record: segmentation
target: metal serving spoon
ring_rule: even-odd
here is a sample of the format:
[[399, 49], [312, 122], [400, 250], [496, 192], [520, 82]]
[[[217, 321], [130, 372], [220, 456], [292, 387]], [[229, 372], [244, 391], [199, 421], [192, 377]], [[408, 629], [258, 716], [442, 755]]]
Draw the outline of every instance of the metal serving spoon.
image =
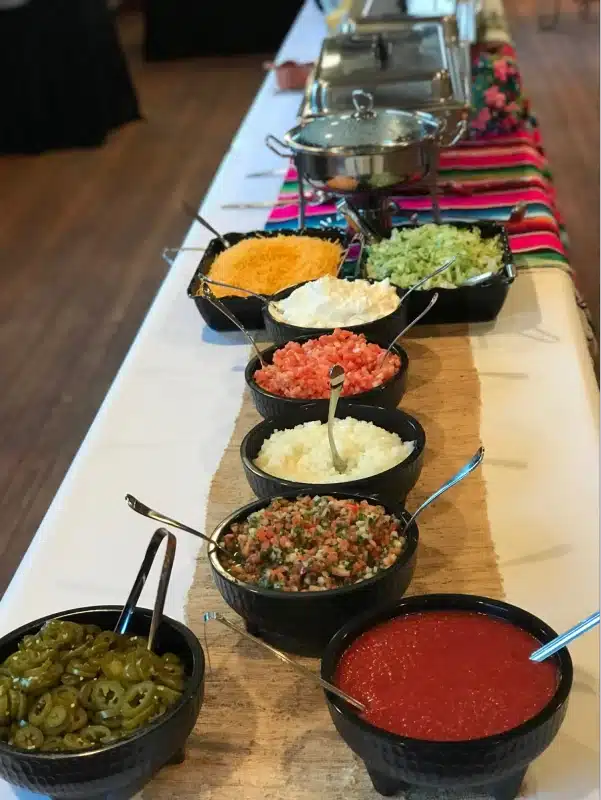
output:
[[[274, 201], [264, 201], [238, 202], [227, 203], [220, 206], [224, 210], [247, 210], [282, 207], [296, 205], [299, 201], [295, 199], [291, 198], [289, 199], [281, 199]], [[323, 205], [332, 201], [334, 197], [320, 189], [315, 191], [305, 194], [304, 200], [308, 205], [315, 206]]]
[[379, 368], [381, 369], [386, 359], [390, 354], [395, 344], [415, 325], [428, 313], [438, 300], [439, 295], [436, 292], [431, 299], [427, 307], [416, 317], [402, 329], [400, 333], [393, 339], [380, 361]]
[[203, 297], [213, 304], [219, 310], [243, 333], [253, 348], [257, 356], [262, 367], [268, 366], [255, 340], [248, 331], [237, 318], [214, 294], [206, 281], [201, 279], [200, 289]]
[[329, 371], [330, 385], [330, 394], [327, 427], [329, 443], [334, 466], [337, 472], [342, 473], [346, 472], [348, 464], [339, 454], [336, 447], [333, 431], [337, 405], [343, 388], [345, 377], [345, 373], [343, 367], [339, 365], [333, 365]]
[[216, 548], [229, 559], [232, 558], [231, 554], [214, 540], [199, 531], [161, 513], [150, 508], [130, 494], [126, 494], [125, 499], [130, 508], [139, 514], [148, 518], [192, 534], [204, 540]]
[[217, 621], [244, 637], [267, 650], [285, 663], [297, 670], [300, 674], [309, 679], [323, 688], [327, 691], [336, 695], [360, 711], [365, 713], [366, 709], [364, 705], [302, 665], [298, 662], [290, 658], [280, 651], [263, 641], [253, 636], [246, 631], [227, 620], [224, 616], [217, 612], [205, 612], [202, 620], [206, 623], [210, 621]]
[[337, 201], [336, 205], [337, 213], [346, 221], [350, 228], [354, 229], [362, 235], [368, 243], [374, 244], [380, 242], [383, 237], [365, 218], [361, 216], [357, 208], [346, 198], [342, 198]]
[[216, 229], [185, 201], [182, 204], [183, 209], [188, 216], [194, 219], [198, 222], [216, 237], [224, 247], [227, 250], [231, 245]]
[[412, 515], [405, 526], [405, 530], [409, 529], [416, 519], [422, 512], [426, 508], [445, 492], [461, 481], [482, 463], [484, 456], [484, 448], [481, 446], [471, 459], [454, 475], [424, 501]]
[[593, 614], [535, 651], [530, 655], [529, 660], [536, 662], [541, 662], [565, 647], [577, 638], [597, 626], [600, 622], [601, 616], [599, 610]]
[[489, 271], [478, 275], [473, 276], [467, 279], [461, 284], [459, 288], [468, 287], [472, 287], [477, 286], [491, 279], [496, 273]]
[[167, 538], [166, 549], [153, 610], [148, 638], [147, 650], [152, 651], [157, 632], [161, 624], [166, 596], [176, 551], [177, 541], [175, 535], [161, 527], [153, 535], [147, 548], [146, 553], [131, 590], [114, 629], [114, 633], [125, 634], [148, 576], [158, 550], [163, 539]]
[[400, 301], [399, 306], [403, 303], [409, 294], [418, 289], [423, 285], [434, 277], [446, 270], [456, 261], [456, 257], [452, 257], [428, 275], [409, 288], [403, 295]]
[[226, 288], [238, 291], [240, 291], [258, 299], [263, 303], [268, 304], [272, 302], [268, 296], [257, 293], [242, 287], [216, 280], [205, 275], [201, 276], [201, 282]]

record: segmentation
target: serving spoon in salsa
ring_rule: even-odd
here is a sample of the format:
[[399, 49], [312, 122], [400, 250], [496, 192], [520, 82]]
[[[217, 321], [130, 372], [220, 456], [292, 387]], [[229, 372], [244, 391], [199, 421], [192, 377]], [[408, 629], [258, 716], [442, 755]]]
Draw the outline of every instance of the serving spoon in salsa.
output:
[[217, 612], [205, 612], [203, 615], [203, 620], [205, 624], [210, 621], [217, 621], [226, 626], [235, 632], [267, 650], [285, 663], [297, 670], [304, 677], [309, 679], [329, 692], [336, 695], [363, 713], [367, 710], [365, 705], [355, 699], [334, 685], [326, 681], [300, 663], [290, 658], [280, 651], [263, 641], [250, 634], [230, 621], [221, 614]]

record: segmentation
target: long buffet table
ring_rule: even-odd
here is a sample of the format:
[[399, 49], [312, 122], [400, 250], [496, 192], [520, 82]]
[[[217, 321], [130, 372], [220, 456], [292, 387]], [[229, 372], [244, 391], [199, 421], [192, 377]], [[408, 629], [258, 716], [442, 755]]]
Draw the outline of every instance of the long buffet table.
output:
[[[185, 291], [198, 259], [198, 252], [182, 251], [166, 278], [92, 426], [0, 606], [0, 635], [35, 617], [68, 608], [99, 603], [118, 603], [125, 599], [153, 526], [128, 510], [123, 498], [127, 492], [198, 527], [203, 525], [210, 482], [228, 441], [241, 404], [248, 347], [241, 336], [217, 334], [204, 326]], [[493, 329], [473, 328], [470, 340], [481, 383], [482, 411], [481, 437], [489, 455], [484, 467], [489, 519], [507, 599], [534, 612], [561, 631], [599, 606], [598, 503], [599, 396], [569, 275], [551, 267], [520, 274]], [[273, 77], [269, 75], [235, 138], [202, 205], [202, 213], [223, 231], [261, 229], [269, 210], [223, 211], [223, 203], [275, 199], [281, 182], [279, 178], [245, 179], [247, 172], [281, 167], [281, 162], [262, 145], [266, 133], [280, 134], [290, 127], [298, 110], [299, 96], [276, 93]], [[559, 800], [591, 800], [599, 797], [598, 711], [599, 639], [594, 632], [574, 643], [575, 681], [568, 717], [557, 741], [532, 767], [525, 796]], [[284, 44], [279, 58], [305, 61], [316, 57], [326, 27], [312, 2], [305, 7]], [[200, 547], [196, 538], [180, 535], [166, 613], [180, 619]], [[203, 247], [210, 237], [195, 223], [187, 236], [185, 247]], [[146, 584], [141, 603], [151, 605], [156, 585], [156, 575]], [[0, 798], [30, 797], [0, 782]]]

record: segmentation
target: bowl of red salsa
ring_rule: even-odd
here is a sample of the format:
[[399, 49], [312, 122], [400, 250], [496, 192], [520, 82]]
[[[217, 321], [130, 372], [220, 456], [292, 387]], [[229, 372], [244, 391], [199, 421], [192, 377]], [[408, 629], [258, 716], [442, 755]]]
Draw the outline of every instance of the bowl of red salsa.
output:
[[497, 800], [514, 800], [518, 795], [527, 768], [553, 741], [565, 717], [573, 676], [571, 657], [565, 649], [541, 664], [529, 661], [529, 654], [558, 634], [531, 613], [501, 601], [469, 595], [443, 594], [407, 598], [387, 608], [370, 611], [346, 624], [330, 641], [322, 658], [321, 675], [367, 706], [363, 715], [335, 696], [325, 693], [329, 710], [338, 733], [365, 764], [375, 789], [385, 797], [415, 788], [432, 791], [451, 790], [490, 796]]
[[405, 392], [409, 359], [405, 349], [396, 344], [382, 366], [382, 358], [392, 338], [337, 329], [332, 332], [320, 335], [306, 335], [266, 349], [261, 353], [267, 366], [262, 368], [257, 357], [252, 358], [246, 367], [245, 376], [255, 407], [264, 418], [273, 417], [292, 411], [310, 402], [327, 408], [329, 400], [329, 369], [336, 364], [345, 368], [345, 382], [339, 404], [341, 408], [358, 404], [373, 405], [385, 408], [396, 408]]

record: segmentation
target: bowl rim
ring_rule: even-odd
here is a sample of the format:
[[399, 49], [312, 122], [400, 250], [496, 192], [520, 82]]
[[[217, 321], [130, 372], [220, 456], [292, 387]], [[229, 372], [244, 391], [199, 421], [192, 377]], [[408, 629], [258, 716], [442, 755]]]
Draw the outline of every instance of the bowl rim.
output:
[[[274, 394], [264, 389], [256, 382], [254, 375], [260, 368], [258, 356], [254, 355], [249, 361], [245, 369], [245, 381], [251, 390], [271, 400], [286, 402], [295, 406], [318, 402], [328, 403], [328, 398], [291, 398]], [[400, 358], [400, 367], [394, 374], [383, 383], [362, 392], [350, 395], [341, 395], [340, 402], [347, 402], [367, 398], [373, 392], [381, 392], [403, 377], [409, 370], [409, 356], [401, 345], [395, 343], [392, 352]], [[262, 355], [265, 359], [266, 354], [273, 357], [277, 351], [282, 349], [290, 342], [301, 344], [330, 334], [307, 334], [290, 340], [284, 344], [274, 345], [262, 351]], [[364, 333], [365, 338], [370, 343], [384, 347], [373, 339], [374, 338]], [[340, 330], [350, 330], [344, 328]]]
[[[176, 630], [183, 636], [193, 655], [195, 667], [191, 675], [187, 676], [187, 683], [180, 699], [174, 706], [154, 721], [124, 738], [101, 747], [65, 752], [46, 752], [38, 750], [22, 750], [0, 740], [0, 755], [5, 754], [23, 759], [36, 761], [40, 759], [55, 762], [83, 756], [88, 758], [113, 751], [124, 745], [128, 745], [155, 730], [170, 719], [194, 696], [201, 685], [205, 675], [206, 666], [204, 653], [197, 637], [186, 625], [163, 614], [162, 621]], [[21, 638], [35, 628], [40, 629], [45, 622], [54, 619], [64, 619], [79, 614], [110, 612], [121, 613], [123, 605], [102, 604], [75, 608], [53, 613], [24, 624], [0, 637], [0, 647], [13, 642], [17, 643]], [[132, 616], [139, 613], [146, 614], [150, 622], [153, 611], [137, 605]]]
[[[346, 595], [358, 589], [369, 587], [394, 571], [403, 567], [416, 555], [419, 541], [419, 530], [416, 522], [413, 522], [410, 528], [404, 532], [406, 539], [405, 547], [393, 565], [382, 570], [370, 578], [344, 586], [315, 592], [287, 592], [277, 589], [267, 589], [238, 580], [225, 569], [218, 560], [216, 548], [207, 545], [208, 558], [211, 568], [230, 583], [248, 592], [268, 598], [277, 598], [290, 602], [299, 601], [304, 597], [316, 602]], [[209, 536], [215, 543], [241, 515], [245, 517], [254, 511], [267, 507], [275, 498], [297, 498], [308, 494], [294, 491], [257, 499], [239, 508], [223, 519]], [[322, 495], [309, 493], [312, 497], [325, 496], [332, 496], [338, 499], [365, 500], [383, 506], [388, 513], [407, 522], [411, 515], [401, 504], [397, 507], [386, 501], [381, 501], [378, 497], [365, 494], [338, 492], [328, 492]]]
[[[341, 326], [312, 328], [308, 326], [298, 325], [275, 318], [269, 308], [270, 304], [284, 298], [277, 297], [287, 291], [286, 298], [299, 288], [309, 283], [315, 282], [318, 278], [297, 283], [283, 288], [269, 297], [269, 302], [264, 305], [263, 312], [264, 317], [268, 317], [271, 323], [282, 328], [289, 328], [300, 331], [313, 331], [314, 336], [324, 335], [338, 329], [347, 330], [354, 333], [362, 333], [367, 326], [386, 322], [396, 315], [399, 315], [402, 309], [403, 297], [400, 293], [400, 289], [389, 281], [389, 285], [395, 290], [399, 301], [395, 309], [387, 314], [368, 322]], [[360, 280], [373, 284], [381, 283], [383, 281], [362, 276], [341, 278], [337, 275], [331, 277], [348, 282], [353, 282]]]
[[[399, 408], [384, 408], [374, 405], [355, 404], [341, 407], [339, 412], [351, 417], [358, 411], [377, 409], [379, 412], [399, 414], [409, 420], [415, 426], [417, 435], [415, 448], [406, 458], [386, 470], [371, 475], [346, 481], [315, 483], [303, 483], [282, 478], [270, 474], [257, 467], [246, 453], [250, 437], [261, 428], [265, 428], [269, 425], [275, 425], [274, 430], [288, 430], [311, 421], [319, 421], [314, 418], [297, 422], [292, 428], [277, 425], [282, 422], [282, 418], [273, 416], [263, 419], [249, 430], [245, 435], [240, 445], [240, 454], [243, 467], [259, 477], [277, 482], [282, 486], [284, 491], [319, 491], [320, 487], [331, 486], [335, 484], [341, 486], [351, 484], [356, 491], [360, 491], [368, 482], [391, 476], [395, 470], [408, 466], [416, 461], [423, 454], [426, 444], [426, 437], [425, 430], [416, 418]], [[295, 408], [295, 414], [311, 409], [318, 411], [323, 407], [314, 405], [320, 401], [308, 401], [304, 406]], [[364, 496], [370, 495], [368, 490]], [[371, 422], [378, 426], [378, 422]]]
[[[278, 235], [293, 236], [305, 236], [322, 239], [329, 241], [336, 241], [343, 249], [347, 233], [333, 225], [325, 228], [311, 228], [306, 226], [302, 229], [277, 228], [269, 230], [233, 231], [223, 234], [224, 238], [229, 241], [230, 236], [240, 237], [233, 245], [247, 239], [262, 238], [274, 238]], [[219, 239], [215, 237], [209, 241], [197, 264], [187, 288], [187, 295], [189, 299], [210, 302], [201, 296], [194, 293], [198, 285], [201, 276], [207, 274], [210, 267], [216, 258], [224, 249]], [[247, 301], [258, 305], [260, 301], [251, 295], [225, 295], [219, 300], [236, 301]], [[220, 248], [216, 254], [212, 252], [216, 247]], [[270, 301], [274, 295], [266, 295]], [[284, 287], [280, 292], [291, 287]]]
[[[426, 613], [431, 610], [460, 611], [479, 613], [502, 620], [534, 635], [527, 627], [507, 616], [493, 613], [494, 609], [524, 618], [549, 641], [558, 634], [545, 622], [530, 612], [507, 602], [479, 595], [456, 593], [433, 593], [406, 597], [389, 606], [372, 609], [352, 619], [336, 632], [325, 648], [321, 661], [320, 674], [323, 679], [332, 681], [337, 666], [343, 653], [362, 633], [390, 619], [412, 613]], [[467, 746], [479, 748], [497, 745], [531, 732], [546, 721], [567, 702], [573, 683], [573, 664], [568, 649], [564, 648], [553, 656], [559, 677], [558, 684], [552, 697], [538, 713], [517, 726], [503, 732], [480, 738], [449, 741], [418, 739], [393, 733], [377, 727], [361, 718], [345, 701], [324, 690], [328, 706], [358, 727], [363, 733], [385, 739], [388, 744], [404, 748], [463, 750]], [[438, 607], [437, 603], [451, 600], [460, 603], [459, 608]]]

